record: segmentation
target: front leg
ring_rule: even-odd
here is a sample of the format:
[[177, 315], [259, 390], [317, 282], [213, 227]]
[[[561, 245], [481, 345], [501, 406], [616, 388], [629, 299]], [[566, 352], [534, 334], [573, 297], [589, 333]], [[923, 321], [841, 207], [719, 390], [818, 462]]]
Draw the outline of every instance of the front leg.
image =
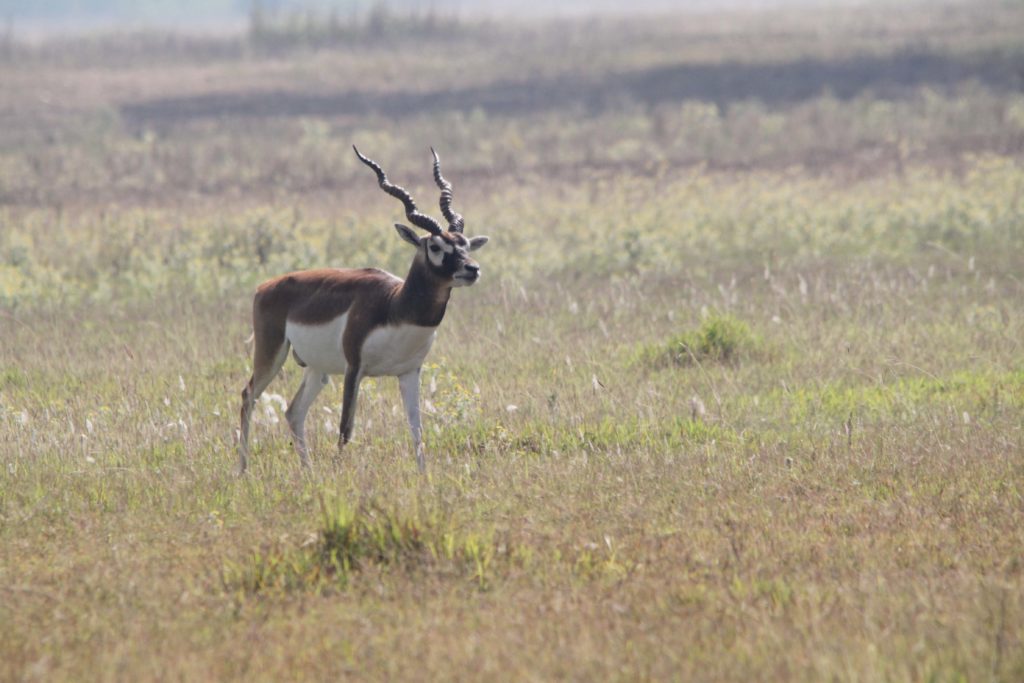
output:
[[346, 443], [350, 442], [352, 433], [359, 387], [362, 377], [359, 367], [350, 364], [346, 371], [344, 380], [343, 401], [338, 448], [340, 452]]
[[418, 467], [421, 473], [425, 471], [425, 456], [422, 441], [422, 435], [419, 400], [420, 368], [416, 369], [399, 376], [399, 385], [411, 432]]

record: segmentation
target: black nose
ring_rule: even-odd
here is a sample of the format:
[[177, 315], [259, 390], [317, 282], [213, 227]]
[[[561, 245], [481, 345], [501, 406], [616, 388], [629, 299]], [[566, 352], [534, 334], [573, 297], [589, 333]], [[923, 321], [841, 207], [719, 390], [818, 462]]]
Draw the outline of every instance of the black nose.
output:
[[480, 271], [480, 265], [470, 264], [466, 263], [464, 267], [469, 273], [476, 274]]

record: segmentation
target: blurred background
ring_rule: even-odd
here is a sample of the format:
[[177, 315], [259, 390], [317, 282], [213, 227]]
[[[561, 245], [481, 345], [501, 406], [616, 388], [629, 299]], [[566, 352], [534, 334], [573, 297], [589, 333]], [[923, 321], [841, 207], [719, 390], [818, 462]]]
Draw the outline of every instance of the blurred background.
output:
[[[587, 15], [602, 12], [629, 13], [686, 9], [714, 10], [729, 7], [767, 7], [783, 5], [814, 4], [815, 0], [643, 0], [628, 3], [621, 0], [563, 0], [557, 2], [498, 0], [341, 0], [168, 0], [56, 0], [40, 3], [23, 0], [3, 0], [0, 5], [3, 12], [43, 27], [81, 28], [106, 22], [112, 25], [124, 24], [177, 25], [228, 24], [243, 21], [256, 5], [267, 11], [320, 11], [357, 12], [384, 5], [398, 12], [423, 11], [457, 12], [464, 15], [523, 16]], [[857, 0], [840, 0], [840, 3], [853, 4]]]
[[[667, 185], [696, 177], [730, 182], [757, 174], [847, 182], [873, 178], [904, 178], [910, 170], [964, 175], [986, 156], [1018, 162], [1024, 147], [1024, 3], [997, 0], [928, 2], [771, 0], [515, 3], [504, 0], [315, 1], [311, 0], [56, 0], [45, 3], [0, 0], [0, 202], [15, 211], [56, 210], [53, 225], [64, 231], [70, 214], [84, 230], [123, 234], [124, 210], [173, 207], [183, 215], [202, 218], [253, 209], [300, 209], [308, 216], [390, 221], [392, 208], [365, 196], [378, 191], [350, 151], [353, 143], [381, 162], [392, 177], [422, 198], [432, 197], [428, 147], [439, 148], [465, 214], [490, 225], [514, 222], [516, 214], [550, 227], [563, 221], [566, 196], [584, 194], [589, 208], [574, 224], [627, 223]], [[9, 257], [2, 295], [14, 302], [73, 278], [84, 296], [95, 296], [94, 273], [131, 271], [145, 245], [162, 244], [154, 260], [185, 247], [152, 220], [134, 225], [131, 256], [92, 254], [105, 268], [70, 267], [32, 236], [35, 265]], [[282, 258], [281, 267], [301, 267], [314, 257], [351, 263], [353, 243], [315, 239], [301, 220], [245, 217], [239, 234], [272, 232], [262, 247], [241, 236], [237, 253], [217, 257], [217, 269], [235, 269], [247, 289], [254, 259]], [[10, 226], [25, 226], [23, 214], [8, 214]], [[635, 188], [612, 199], [612, 188]], [[312, 239], [311, 252], [293, 248]]]
[[56, 0], [44, 3], [1, 0], [0, 153], [5, 172], [0, 183], [0, 202], [19, 204], [116, 199], [164, 202], [182, 194], [302, 194], [344, 186], [355, 168], [347, 147], [356, 140], [401, 171], [429, 143], [447, 152], [446, 162], [470, 171], [502, 176], [528, 170], [559, 177], [604, 169], [694, 166], [734, 169], [798, 166], [860, 174], [899, 168], [914, 160], [954, 167], [969, 152], [1021, 153], [1024, 11], [1016, 2], [826, 2], [771, 0], [515, 3], [504, 0], [391, 0], [387, 2], [276, 0]]

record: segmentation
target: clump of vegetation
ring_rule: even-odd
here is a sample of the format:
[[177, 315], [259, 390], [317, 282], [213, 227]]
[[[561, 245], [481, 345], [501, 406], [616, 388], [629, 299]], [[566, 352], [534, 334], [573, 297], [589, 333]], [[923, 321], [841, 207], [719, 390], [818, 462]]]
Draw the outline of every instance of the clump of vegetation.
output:
[[427, 549], [426, 537], [431, 530], [416, 517], [400, 515], [397, 511], [386, 509], [376, 504], [371, 504], [353, 507], [342, 501], [336, 504], [332, 510], [323, 504], [324, 515], [316, 557], [319, 564], [342, 574], [346, 574], [366, 563], [388, 564], [406, 562], [415, 562], [423, 556]]
[[487, 570], [499, 546], [489, 537], [454, 532], [450, 521], [436, 515], [410, 514], [371, 501], [354, 506], [343, 500], [327, 503], [321, 497], [322, 523], [314, 543], [305, 543], [297, 548], [273, 547], [253, 552], [246, 561], [228, 564], [223, 573], [223, 584], [228, 590], [250, 595], [298, 591], [320, 591], [345, 587], [354, 573], [372, 565], [405, 567], [409, 569], [447, 566], [453, 569], [462, 570], [482, 587], [487, 585]]
[[731, 315], [715, 313], [707, 316], [698, 328], [684, 331], [674, 336], [666, 342], [642, 346], [637, 352], [634, 362], [655, 367], [676, 366], [710, 363], [733, 363], [753, 353], [760, 346], [760, 341], [748, 324]]

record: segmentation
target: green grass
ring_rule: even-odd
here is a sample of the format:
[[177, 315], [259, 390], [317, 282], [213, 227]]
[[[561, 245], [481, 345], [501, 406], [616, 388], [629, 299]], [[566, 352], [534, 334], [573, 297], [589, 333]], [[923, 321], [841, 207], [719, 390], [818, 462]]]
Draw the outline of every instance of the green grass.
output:
[[[426, 113], [403, 124], [372, 118], [304, 120], [307, 147], [283, 145], [293, 121], [185, 123], [148, 138], [102, 112], [121, 87], [175, 81], [182, 67], [156, 58], [101, 77], [100, 92], [72, 92], [59, 122], [75, 135], [41, 146], [0, 133], [3, 174], [7, 203], [0, 212], [0, 680], [216, 679], [929, 680], [1018, 680], [1024, 677], [1024, 172], [1013, 144], [1019, 94], [992, 91], [969, 106], [955, 90], [897, 98], [816, 99], [794, 106], [744, 105], [748, 117], [721, 129], [696, 116], [697, 102], [637, 114], [620, 105], [585, 116], [563, 109], [544, 116]], [[329, 384], [309, 414], [313, 471], [301, 471], [282, 413], [302, 374], [291, 361], [255, 409], [250, 473], [236, 476], [235, 431], [242, 387], [249, 374], [251, 291], [263, 279], [303, 266], [380, 266], [402, 274], [411, 255], [390, 226], [400, 213], [346, 155], [353, 139], [394, 161], [396, 176], [433, 208], [428, 165], [410, 151], [440, 142], [470, 231], [490, 235], [479, 285], [456, 292], [422, 377], [428, 472], [417, 472], [394, 379], [369, 380], [362, 387], [354, 442], [337, 454], [341, 386]], [[829, 133], [845, 150], [852, 123], [882, 136], [880, 118], [908, 122], [907, 141], [943, 140], [951, 155], [909, 151], [898, 165], [839, 159], [822, 174], [809, 140]], [[1004, 40], [995, 28], [958, 43], [964, 11], [911, 16], [883, 14], [901, 40], [925, 25], [945, 54], [963, 54]], [[832, 46], [765, 33], [761, 58], [877, 47], [870, 11], [859, 10], [859, 32]], [[661, 146], [648, 126], [660, 118], [673, 140], [709, 140], [705, 165], [637, 163]], [[274, 60], [211, 63], [214, 82], [262, 66], [270, 79], [305, 73], [303, 56], [287, 53]], [[625, 40], [655, 28], [628, 24], [619, 57], [637, 68], [676, 56], [670, 43]], [[933, 114], [989, 107], [999, 121], [1000, 146]], [[793, 166], [773, 166], [750, 142], [795, 134]], [[20, 64], [44, 82], [57, 82], [80, 67], [44, 58]], [[436, 59], [398, 50], [392, 90]], [[11, 97], [12, 128], [40, 126], [35, 100]], [[465, 78], [485, 83], [506, 73], [496, 59], [468, 64]], [[716, 43], [729, 47], [728, 19], [708, 17]], [[686, 47], [686, 60], [709, 59], [706, 42]], [[358, 69], [364, 56], [320, 55]], [[728, 166], [732, 154], [757, 156], [748, 166]], [[584, 48], [584, 25], [562, 26]], [[927, 99], [927, 116], [900, 118]], [[552, 72], [574, 67], [552, 56]]]
[[751, 355], [757, 347], [757, 338], [746, 323], [730, 315], [709, 314], [697, 328], [674, 335], [668, 341], [661, 344], [640, 347], [636, 352], [635, 363], [656, 367], [668, 365], [685, 365], [724, 362], [738, 362], [741, 356]]

